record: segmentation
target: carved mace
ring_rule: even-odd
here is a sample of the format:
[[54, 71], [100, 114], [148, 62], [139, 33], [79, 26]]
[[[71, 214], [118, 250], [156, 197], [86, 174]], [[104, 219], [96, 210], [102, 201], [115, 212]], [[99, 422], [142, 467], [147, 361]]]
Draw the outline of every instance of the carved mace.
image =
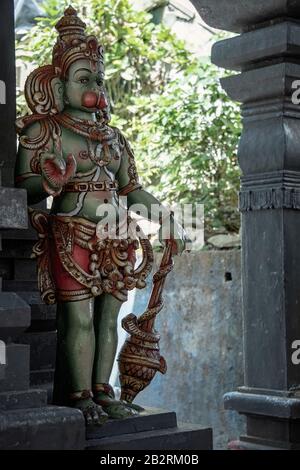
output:
[[154, 327], [156, 317], [163, 307], [162, 293], [167, 274], [173, 269], [172, 250], [173, 241], [169, 239], [166, 243], [159, 269], [153, 276], [153, 285], [151, 295], [148, 304], [147, 310], [138, 318], [132, 313], [126, 316], [122, 321], [122, 326], [130, 336], [126, 340], [122, 348], [118, 357], [120, 375], [121, 393], [121, 400], [132, 403], [138, 393], [147, 387], [151, 382], [157, 371], [165, 374], [167, 370], [167, 365], [165, 360], [160, 354], [159, 342], [160, 336]]

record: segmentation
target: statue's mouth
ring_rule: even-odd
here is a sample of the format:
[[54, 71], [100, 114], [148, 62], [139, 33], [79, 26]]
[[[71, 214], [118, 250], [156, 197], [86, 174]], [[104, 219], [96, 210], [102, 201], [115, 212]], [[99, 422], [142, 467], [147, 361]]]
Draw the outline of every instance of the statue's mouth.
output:
[[90, 108], [102, 110], [108, 107], [108, 103], [104, 93], [103, 92], [99, 93], [91, 91], [90, 91], [83, 93], [82, 100], [82, 105], [87, 108]]

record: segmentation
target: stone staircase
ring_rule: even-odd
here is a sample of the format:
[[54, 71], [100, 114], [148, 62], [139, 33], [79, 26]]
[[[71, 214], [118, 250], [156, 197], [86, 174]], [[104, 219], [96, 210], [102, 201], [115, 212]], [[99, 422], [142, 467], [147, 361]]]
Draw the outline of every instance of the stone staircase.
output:
[[199, 425], [177, 423], [176, 413], [152, 408], [148, 408], [138, 416], [122, 420], [112, 420], [107, 423], [101, 428], [87, 431], [86, 450], [134, 450], [193, 450], [197, 451], [204, 450], [212, 450], [212, 430], [209, 428], [199, 427]]

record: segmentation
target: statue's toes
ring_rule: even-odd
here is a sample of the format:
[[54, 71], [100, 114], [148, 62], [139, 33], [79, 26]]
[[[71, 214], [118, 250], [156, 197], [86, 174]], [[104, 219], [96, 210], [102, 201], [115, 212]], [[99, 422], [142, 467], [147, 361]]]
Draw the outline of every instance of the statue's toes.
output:
[[109, 418], [108, 414], [104, 412], [102, 408], [98, 406], [97, 407], [97, 412], [96, 410], [97, 420], [98, 424], [101, 425], [105, 424]]
[[121, 417], [124, 418], [125, 418], [138, 415], [138, 411], [133, 409], [126, 406], [120, 406], [119, 411]]
[[123, 402], [124, 404], [127, 408], [132, 409], [140, 413], [141, 412], [145, 411], [145, 409], [139, 405], [131, 403], [124, 401]]
[[87, 411], [84, 414], [85, 419], [86, 423], [87, 426], [91, 426], [93, 424], [93, 420], [91, 412]]
[[130, 414], [130, 415], [134, 416], [139, 414], [138, 410], [137, 409], [126, 406], [126, 408]]
[[86, 422], [87, 426], [101, 426], [106, 423], [108, 419], [108, 415], [104, 412], [100, 406], [95, 406], [91, 408], [90, 408], [84, 412]]

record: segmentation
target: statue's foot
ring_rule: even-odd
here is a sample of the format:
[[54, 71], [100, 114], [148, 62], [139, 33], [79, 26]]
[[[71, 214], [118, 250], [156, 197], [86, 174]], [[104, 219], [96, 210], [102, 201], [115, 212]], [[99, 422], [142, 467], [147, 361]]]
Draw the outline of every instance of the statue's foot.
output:
[[131, 408], [136, 411], [140, 413], [141, 412], [145, 411], [145, 409], [139, 405], [131, 403], [126, 401], [122, 401], [127, 407]]
[[108, 414], [109, 418], [114, 419], [122, 419], [138, 415], [138, 410], [134, 408], [125, 402], [117, 400], [115, 398], [114, 392], [112, 388], [109, 384], [96, 384], [94, 391], [94, 402], [102, 407], [104, 411]]
[[107, 414], [100, 405], [94, 402], [92, 398], [92, 394], [88, 395], [81, 393], [81, 396], [74, 396], [79, 394], [73, 394], [71, 402], [71, 406], [78, 409], [83, 413], [85, 420], [87, 426], [101, 426], [106, 423], [109, 418]]

